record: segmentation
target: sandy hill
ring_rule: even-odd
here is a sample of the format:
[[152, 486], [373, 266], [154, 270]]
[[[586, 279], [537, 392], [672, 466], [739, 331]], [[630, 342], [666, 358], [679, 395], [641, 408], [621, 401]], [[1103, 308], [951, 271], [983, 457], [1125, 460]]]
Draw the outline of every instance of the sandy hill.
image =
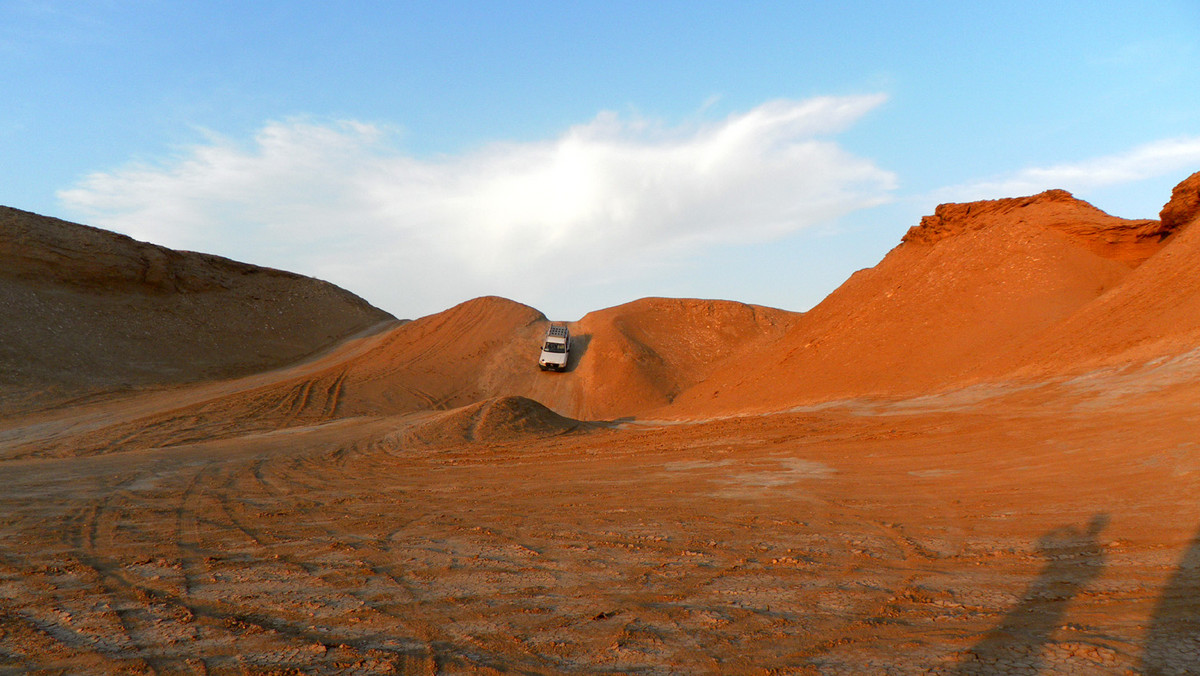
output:
[[745, 354], [751, 359], [759, 347], [781, 337], [801, 315], [776, 309], [725, 301], [650, 298], [591, 313], [582, 318], [575, 330], [587, 341], [587, 350], [574, 375], [586, 389], [587, 396], [583, 410], [595, 417], [604, 418], [641, 414], [671, 403], [683, 392], [706, 380], [721, 363]]
[[588, 429], [590, 424], [559, 415], [538, 402], [518, 395], [488, 399], [471, 405], [433, 414], [430, 418], [404, 429], [397, 439], [389, 439], [388, 442], [400, 448], [451, 446], [469, 442], [486, 444], [528, 440]]
[[[666, 406], [680, 393], [709, 377], [717, 365], [780, 337], [800, 315], [727, 301], [646, 299], [590, 314], [571, 325], [575, 343], [568, 372], [547, 374], [536, 366], [540, 342], [550, 322], [536, 309], [502, 298], [485, 296], [375, 334], [349, 340], [316, 359], [252, 376], [197, 385], [185, 391], [124, 404], [120, 415], [97, 412], [87, 444], [58, 447], [44, 440], [36, 447], [13, 449], [12, 453], [40, 455], [88, 455], [230, 438], [359, 417], [400, 416], [397, 425], [408, 425], [409, 414], [446, 410], [446, 414], [420, 424], [413, 440], [429, 446], [437, 436], [464, 441], [497, 441], [510, 431], [540, 433], [582, 420], [606, 420], [643, 415]], [[545, 416], [525, 402], [547, 409]]]
[[[524, 397], [572, 419], [593, 420], [652, 415], [689, 417], [770, 410], [846, 397], [919, 394], [1001, 378], [1042, 375], [1187, 351], [1200, 343], [1200, 229], [1188, 227], [1200, 214], [1200, 173], [1179, 185], [1159, 220], [1117, 219], [1059, 189], [1028, 197], [939, 206], [875, 267], [857, 273], [805, 315], [727, 301], [649, 298], [588, 314], [570, 325], [575, 343], [567, 373], [542, 373], [536, 366], [537, 348], [549, 322], [540, 311], [504, 298], [482, 297], [415, 321], [379, 326], [390, 317], [336, 287], [306, 278], [197, 254], [173, 252], [113, 234], [11, 210], [4, 211], [0, 295], [13, 320], [0, 327], [0, 372], [6, 393], [75, 393], [148, 384], [235, 378], [133, 420], [122, 434], [153, 426], [156, 444], [203, 434], [221, 436], [356, 416], [382, 416], [468, 407], [501, 397]], [[340, 346], [317, 361], [296, 362], [373, 325], [378, 333]]]
[[[1200, 236], [1184, 230], [1190, 211], [1169, 206], [1173, 215], [1160, 221], [1117, 219], [1059, 189], [1028, 197], [943, 205], [914, 228], [876, 267], [858, 272], [819, 305], [801, 317], [785, 337], [763, 349], [771, 355], [726, 361], [705, 383], [682, 394], [673, 408], [680, 414], [765, 410], [848, 396], [915, 394], [999, 377], [1036, 363], [1044, 370], [1068, 370], [1080, 357], [1114, 349], [1152, 331], [1143, 315], [1149, 314], [1165, 325], [1174, 324], [1184, 301], [1195, 302], [1193, 246], [1186, 241]], [[1193, 311], [1184, 326], [1195, 327], [1199, 315]], [[1085, 345], [1078, 342], [1083, 335], [1095, 336]]]
[[[640, 415], [670, 403], [683, 391], [706, 378], [719, 363], [782, 334], [798, 314], [728, 301], [647, 298], [585, 315], [580, 321], [569, 323], [574, 343], [569, 370], [564, 373], [543, 373], [535, 366], [540, 340], [549, 324], [543, 316], [523, 315], [528, 321], [512, 328], [506, 339], [480, 359], [470, 384], [457, 391], [476, 398], [517, 394], [540, 401], [559, 413], [582, 419], [607, 419]], [[506, 302], [492, 298], [489, 315], [501, 315]], [[442, 356], [444, 362], [455, 355], [452, 342]]]
[[502, 383], [490, 388], [486, 375], [494, 363], [513, 361], [519, 353], [525, 356], [524, 362], [536, 371], [536, 345], [546, 317], [533, 308], [498, 297], [482, 297], [465, 302], [440, 313], [424, 317], [394, 329], [372, 350], [317, 376], [317, 381], [341, 381], [338, 413], [346, 415], [387, 414], [426, 409], [448, 409], [472, 404], [493, 396], [520, 394], [516, 389], [504, 390]]
[[1200, 176], [1198, 172], [1179, 184], [1160, 214], [1162, 231], [1172, 234], [1161, 251], [1130, 272], [1119, 285], [1031, 342], [1022, 352], [1026, 361], [1023, 371], [1032, 374], [1060, 370], [1066, 365], [1085, 368], [1122, 363], [1135, 363], [1189, 351], [1200, 346], [1200, 228], [1194, 227], [1200, 219]]
[[606, 419], [639, 415], [670, 403], [680, 392], [703, 380], [722, 361], [781, 335], [798, 314], [726, 301], [651, 298], [592, 313], [570, 324], [574, 345], [567, 373], [540, 372], [537, 361], [541, 339], [550, 323], [538, 310], [503, 298], [483, 297], [405, 324], [378, 338], [372, 348], [315, 373], [306, 373], [246, 392], [246, 409], [305, 419], [320, 419], [335, 416], [384, 415], [431, 409], [453, 409], [496, 397], [521, 396], [536, 400], [563, 415], [584, 419]]
[[327, 282], [203, 254], [175, 251], [102, 230], [0, 206], [0, 393], [0, 411], [45, 404], [99, 391], [232, 377], [280, 367], [332, 346], [348, 336], [394, 318], [357, 297]]

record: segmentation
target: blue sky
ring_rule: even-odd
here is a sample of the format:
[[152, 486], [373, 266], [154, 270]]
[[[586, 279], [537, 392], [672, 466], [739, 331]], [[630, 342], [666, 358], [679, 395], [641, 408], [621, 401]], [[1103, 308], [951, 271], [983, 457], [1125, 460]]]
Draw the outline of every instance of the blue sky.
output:
[[727, 298], [803, 311], [858, 269], [872, 265], [939, 202], [1014, 196], [1062, 187], [1118, 216], [1155, 217], [1174, 185], [1200, 166], [1200, 3], [960, 2], [169, 2], [156, 0], [75, 2], [1, 0], [0, 10], [0, 203], [127, 233], [139, 239], [302, 272], [336, 282], [401, 317], [420, 316], [485, 293], [509, 296], [562, 320], [647, 295]]

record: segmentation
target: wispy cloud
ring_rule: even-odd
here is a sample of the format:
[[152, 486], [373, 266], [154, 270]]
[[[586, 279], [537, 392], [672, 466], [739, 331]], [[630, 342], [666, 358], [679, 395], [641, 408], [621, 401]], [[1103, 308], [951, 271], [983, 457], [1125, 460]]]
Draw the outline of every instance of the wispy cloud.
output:
[[1009, 175], [949, 187], [936, 191], [934, 197], [939, 201], [967, 201], [1033, 194], [1049, 189], [1060, 188], [1076, 193], [1085, 193], [1092, 190], [1136, 182], [1182, 171], [1192, 171], [1200, 167], [1200, 137], [1191, 136], [1161, 140], [1139, 146], [1125, 152], [1095, 158], [1079, 162], [1024, 169]]
[[554, 138], [536, 143], [500, 143], [458, 156], [420, 159], [395, 150], [393, 130], [358, 122], [319, 123], [298, 119], [267, 124], [248, 145], [215, 135], [168, 161], [91, 174], [58, 196], [68, 210], [86, 222], [173, 247], [205, 251], [319, 276], [344, 286], [397, 313], [409, 315], [435, 311], [467, 297], [495, 292], [537, 304], [562, 278], [537, 272], [547, 266], [569, 271], [575, 282], [645, 274], [662, 262], [708, 247], [772, 239], [887, 201], [896, 181], [892, 174], [840, 147], [833, 138], [884, 101], [882, 95], [771, 102], [716, 122], [678, 127], [605, 113]]

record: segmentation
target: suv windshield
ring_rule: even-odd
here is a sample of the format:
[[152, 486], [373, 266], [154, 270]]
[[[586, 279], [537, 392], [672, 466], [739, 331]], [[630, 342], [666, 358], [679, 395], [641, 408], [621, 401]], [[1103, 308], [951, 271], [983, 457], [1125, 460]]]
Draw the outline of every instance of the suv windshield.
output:
[[542, 350], [546, 352], [557, 353], [562, 353], [566, 352], [566, 348], [565, 344], [558, 343], [554, 343], [546, 342]]

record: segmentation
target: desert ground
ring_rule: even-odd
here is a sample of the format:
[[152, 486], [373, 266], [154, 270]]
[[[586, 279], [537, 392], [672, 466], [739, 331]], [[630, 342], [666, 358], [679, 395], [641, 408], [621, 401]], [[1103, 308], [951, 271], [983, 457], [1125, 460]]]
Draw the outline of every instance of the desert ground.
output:
[[0, 214], [0, 597], [0, 673], [103, 673], [1200, 674], [1200, 226], [1199, 173], [1179, 185], [1157, 220], [1118, 220], [1062, 192], [937, 209], [876, 267], [856, 274], [819, 306], [801, 314], [725, 301], [647, 299], [590, 314], [570, 324], [576, 343], [567, 373], [542, 373], [535, 358], [548, 319], [532, 308], [499, 298], [480, 298], [432, 316], [402, 322], [323, 282], [154, 246], [10, 209]]

